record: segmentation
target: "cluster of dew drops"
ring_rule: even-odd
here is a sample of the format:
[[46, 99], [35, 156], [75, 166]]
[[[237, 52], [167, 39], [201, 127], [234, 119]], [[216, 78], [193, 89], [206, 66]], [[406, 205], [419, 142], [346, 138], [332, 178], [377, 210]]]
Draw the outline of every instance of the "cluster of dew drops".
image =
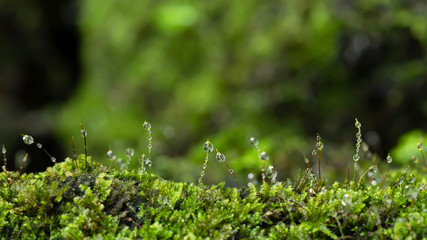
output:
[[49, 156], [51, 161], [54, 163], [56, 162], [56, 158], [52, 156], [48, 153], [46, 149], [44, 149], [41, 143], [35, 142], [34, 138], [30, 135], [22, 135], [23, 142], [28, 145], [32, 145], [32, 144], [36, 143], [37, 148], [41, 149]]

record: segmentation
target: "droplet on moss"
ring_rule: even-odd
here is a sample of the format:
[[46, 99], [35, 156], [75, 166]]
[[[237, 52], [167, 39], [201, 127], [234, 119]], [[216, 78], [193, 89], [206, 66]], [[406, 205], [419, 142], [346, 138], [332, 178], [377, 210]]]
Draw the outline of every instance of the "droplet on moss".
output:
[[269, 156], [268, 155], [265, 151], [260, 154], [260, 159], [263, 161], [268, 161], [269, 160]]
[[214, 148], [212, 143], [208, 140], [204, 143], [203, 148], [204, 152], [209, 153], [213, 151], [213, 147]]
[[386, 159], [389, 164], [392, 162], [392, 158], [389, 153]]
[[30, 145], [34, 143], [34, 138], [32, 136], [28, 135], [23, 135], [23, 142], [28, 145]]

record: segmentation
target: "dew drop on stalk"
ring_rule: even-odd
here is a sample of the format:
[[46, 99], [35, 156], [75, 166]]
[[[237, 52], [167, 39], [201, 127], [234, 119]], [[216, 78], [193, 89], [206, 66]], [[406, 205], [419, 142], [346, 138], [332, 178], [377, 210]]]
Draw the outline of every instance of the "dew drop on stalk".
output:
[[407, 181], [409, 182], [407, 183], [413, 184], [414, 183], [416, 179], [414, 175], [412, 174], [411, 173], [408, 177]]
[[80, 132], [81, 135], [84, 139], [87, 135], [87, 131], [84, 129], [83, 128]]
[[254, 145], [257, 145], [258, 144], [258, 140], [256, 138], [252, 137], [250, 139], [250, 143]]
[[269, 157], [267, 153], [266, 152], [262, 152], [260, 155], [260, 159], [263, 161], [268, 161], [269, 159]]
[[213, 147], [214, 148], [212, 143], [208, 140], [208, 141], [204, 143], [203, 148], [204, 152], [209, 153], [213, 151]]
[[356, 153], [353, 157], [353, 159], [356, 163], [360, 158], [361, 157], [357, 154]]
[[217, 152], [216, 157], [217, 161], [221, 163], [221, 162], [225, 162], [225, 158], [226, 159], [224, 154], [223, 154], [219, 152]]
[[230, 174], [233, 175], [233, 173], [234, 173], [232, 169], [229, 169]]
[[130, 148], [127, 148], [126, 152], [126, 156], [129, 158], [133, 156], [134, 156], [134, 150], [133, 149], [129, 147]]
[[4, 145], [2, 145], [2, 153], [5, 154], [6, 153], [6, 149]]
[[23, 135], [23, 142], [28, 145], [30, 145], [34, 143], [34, 140], [32, 136], [28, 135]]
[[356, 118], [355, 127], [357, 128], [361, 128], [361, 124]]
[[51, 160], [54, 164], [56, 162], [56, 158], [55, 157], [51, 157]]
[[39, 149], [41, 149], [42, 148], [42, 144], [40, 143], [38, 143], [36, 144]]
[[143, 124], [144, 129], [146, 129], [148, 131], [152, 130], [151, 129], [151, 124], [145, 121]]
[[247, 177], [248, 177], [249, 180], [252, 180], [254, 178], [254, 174], [253, 173], [249, 173]]
[[360, 148], [360, 143], [356, 143], [356, 147], [359, 148]]
[[420, 141], [418, 144], [417, 142], [417, 147], [421, 152], [423, 149], [423, 145]]
[[309, 162], [309, 160], [305, 155], [304, 153], [304, 160], [307, 165]]
[[313, 149], [312, 154], [314, 157], [317, 153], [317, 151], [315, 150], [314, 151]]
[[322, 142], [317, 142], [316, 145], [317, 148], [320, 152], [322, 150], [324, 146]]
[[113, 159], [113, 161], [116, 157], [113, 152], [114, 151], [110, 150], [106, 152], [108, 153], [107, 154], [108, 158]]
[[392, 162], [392, 158], [389, 153], [386, 159], [389, 164]]
[[357, 139], [361, 138], [361, 133], [359, 132], [356, 133], [356, 138], [359, 138]]

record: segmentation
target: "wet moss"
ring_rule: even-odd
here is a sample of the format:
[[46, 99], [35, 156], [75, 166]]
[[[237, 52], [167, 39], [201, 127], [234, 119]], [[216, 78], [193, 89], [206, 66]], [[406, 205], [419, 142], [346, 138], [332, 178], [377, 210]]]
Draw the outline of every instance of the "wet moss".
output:
[[[253, 185], [239, 189], [224, 187], [223, 183], [209, 187], [198, 184], [167, 181], [152, 173], [110, 169], [88, 158], [86, 166], [85, 155], [80, 155], [76, 162], [68, 159], [43, 172], [35, 174], [21, 174], [9, 171], [0, 173], [0, 237], [6, 239], [34, 239], [38, 238], [69, 239], [98, 238], [102, 236], [106, 239], [196, 239], [209, 237], [215, 239], [287, 239], [400, 238], [408, 236], [414, 238], [427, 237], [427, 231], [424, 227], [427, 223], [427, 194], [419, 188], [426, 181], [423, 169], [413, 169], [406, 174], [400, 170], [391, 170], [389, 179], [397, 179], [386, 184], [387, 189], [366, 185], [363, 180], [360, 185], [350, 182], [349, 184], [336, 182], [329, 185], [324, 185], [318, 190], [315, 182], [306, 180], [301, 186], [302, 175], [295, 181], [280, 182], [276, 184], [265, 183], [257, 187]], [[420, 194], [413, 204], [414, 192]]]

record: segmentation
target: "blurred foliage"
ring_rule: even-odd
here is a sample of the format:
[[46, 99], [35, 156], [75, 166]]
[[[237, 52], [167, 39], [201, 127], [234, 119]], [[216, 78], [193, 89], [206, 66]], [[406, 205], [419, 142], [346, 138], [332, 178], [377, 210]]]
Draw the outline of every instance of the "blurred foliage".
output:
[[[358, 117], [362, 125], [363, 138], [381, 155], [395, 144], [395, 137], [415, 127], [424, 128], [427, 112], [426, 78], [427, 74], [425, 53], [427, 46], [427, 4], [423, 1], [374, 0], [342, 1], [332, 0], [326, 1], [314, 0], [301, 2], [297, 0], [269, 1], [140, 1], [82, 0], [79, 25], [82, 36], [83, 79], [77, 95], [62, 108], [51, 110], [58, 116], [56, 130], [58, 135], [70, 142], [70, 135], [78, 135], [80, 121], [88, 131], [88, 154], [105, 155], [109, 147], [124, 159], [125, 148], [133, 146], [139, 155], [147, 149], [147, 136], [141, 125], [145, 119], [153, 126], [153, 167], [158, 169], [163, 177], [191, 181], [197, 179], [203, 164], [202, 144], [208, 137], [224, 155], [241, 179], [253, 170], [259, 174], [260, 165], [255, 149], [248, 143], [251, 136], [259, 138], [261, 149], [267, 151], [281, 178], [288, 177], [303, 165], [302, 153], [310, 154], [314, 147], [316, 132], [321, 133], [325, 143], [324, 161], [335, 164], [338, 169], [328, 169], [332, 173], [342, 173], [353, 156], [356, 130], [353, 126], [354, 117]], [[217, 171], [208, 167], [205, 178], [210, 183], [226, 178], [231, 181], [226, 171]], [[333, 150], [337, 144], [340, 150]], [[181, 175], [185, 169], [188, 175]]]

